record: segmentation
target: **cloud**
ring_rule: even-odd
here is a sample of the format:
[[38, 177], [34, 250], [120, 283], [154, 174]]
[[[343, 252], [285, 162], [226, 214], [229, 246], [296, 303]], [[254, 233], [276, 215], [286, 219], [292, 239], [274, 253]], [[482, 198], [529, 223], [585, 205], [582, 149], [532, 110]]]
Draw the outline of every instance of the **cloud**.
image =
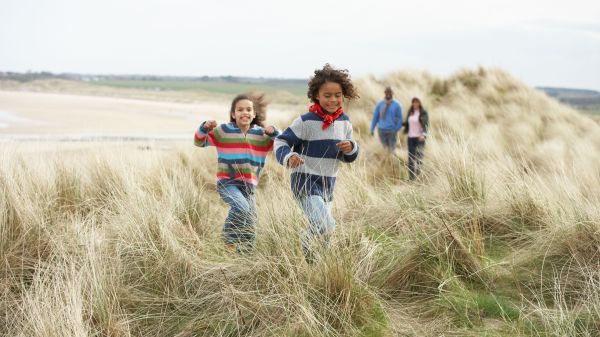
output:
[[562, 20], [539, 20], [535, 21], [531, 21], [523, 24], [522, 27], [526, 29], [543, 32], [568, 33], [583, 35], [594, 39], [600, 41], [600, 23], [594, 22], [582, 22]]
[[4, 0], [0, 18], [0, 70], [38, 70], [97, 73], [144, 73], [186, 75], [229, 75], [305, 77], [325, 62], [332, 62], [359, 74], [381, 73], [402, 68], [426, 69], [439, 74], [447, 74], [461, 67], [484, 65], [501, 66], [533, 84], [545, 84], [549, 77], [543, 74], [557, 74], [552, 79], [573, 85], [600, 88], [598, 54], [600, 3], [581, 0], [559, 1], [547, 0], [541, 9], [539, 1], [527, 0], [453, 1], [427, 0], [404, 2], [350, 0], [343, 2], [328, 0], [306, 0], [299, 2], [268, 0], [245, 1], [139, 0], [55, 0], [51, 2], [40, 0]]

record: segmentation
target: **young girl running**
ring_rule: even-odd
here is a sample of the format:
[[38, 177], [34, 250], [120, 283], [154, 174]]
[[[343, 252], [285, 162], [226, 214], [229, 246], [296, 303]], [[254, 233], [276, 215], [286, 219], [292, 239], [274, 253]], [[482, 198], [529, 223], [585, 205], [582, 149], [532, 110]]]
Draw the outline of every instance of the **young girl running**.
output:
[[195, 133], [194, 144], [200, 147], [215, 146], [218, 153], [217, 190], [222, 199], [231, 207], [224, 224], [223, 233], [226, 249], [232, 251], [244, 252], [252, 248], [255, 240], [255, 229], [257, 218], [255, 191], [261, 170], [264, 166], [266, 156], [272, 149], [275, 137], [281, 133], [273, 126], [264, 127], [266, 103], [263, 94], [258, 95], [242, 94], [234, 98], [231, 105], [229, 123], [217, 125], [217, 121], [211, 120], [203, 122]]
[[347, 71], [336, 69], [327, 64], [321, 69], [315, 70], [314, 75], [308, 83], [308, 97], [313, 103], [308, 112], [295, 119], [292, 123], [275, 141], [275, 154], [279, 163], [291, 169], [291, 188], [295, 198], [308, 218], [310, 225], [303, 238], [303, 248], [307, 261], [313, 261], [312, 245], [315, 238], [320, 238], [326, 243], [336, 224], [331, 212], [334, 187], [340, 162], [352, 163], [357, 157], [359, 146], [352, 138], [352, 125], [348, 116], [342, 109], [343, 98], [353, 99], [359, 97]]

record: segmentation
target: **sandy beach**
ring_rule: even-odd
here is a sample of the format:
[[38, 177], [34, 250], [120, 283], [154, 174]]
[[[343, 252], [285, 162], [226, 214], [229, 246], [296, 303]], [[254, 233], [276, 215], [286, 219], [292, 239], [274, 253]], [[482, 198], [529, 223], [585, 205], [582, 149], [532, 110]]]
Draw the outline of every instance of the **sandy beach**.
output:
[[[184, 103], [95, 96], [15, 91], [0, 91], [0, 139], [6, 141], [56, 140], [61, 141], [90, 140], [109, 140], [116, 138], [125, 140], [166, 139], [183, 139], [194, 131], [200, 121], [214, 119], [225, 122], [230, 102], [216, 99], [204, 101], [200, 103]], [[269, 108], [269, 122], [280, 121], [287, 116], [281, 109]]]

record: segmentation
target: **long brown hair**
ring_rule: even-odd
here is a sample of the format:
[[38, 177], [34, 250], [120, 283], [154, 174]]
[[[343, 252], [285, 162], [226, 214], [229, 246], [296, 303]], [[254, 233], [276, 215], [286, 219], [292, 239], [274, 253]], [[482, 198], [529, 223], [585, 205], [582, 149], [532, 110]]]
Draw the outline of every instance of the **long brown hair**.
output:
[[411, 105], [409, 109], [408, 114], [409, 116], [413, 114], [414, 113], [413, 104], [415, 101], [419, 103], [420, 111], [425, 111], [425, 109], [422, 104], [421, 100], [417, 97], [413, 97], [411, 101]]
[[254, 124], [264, 127], [264, 122], [266, 118], [266, 109], [268, 102], [265, 97], [265, 93], [251, 92], [240, 94], [233, 99], [231, 106], [230, 113], [230, 122], [235, 122], [233, 115], [235, 111], [236, 105], [239, 101], [244, 100], [250, 100], [253, 104], [253, 109], [255, 114], [255, 118], [251, 121], [251, 125]]

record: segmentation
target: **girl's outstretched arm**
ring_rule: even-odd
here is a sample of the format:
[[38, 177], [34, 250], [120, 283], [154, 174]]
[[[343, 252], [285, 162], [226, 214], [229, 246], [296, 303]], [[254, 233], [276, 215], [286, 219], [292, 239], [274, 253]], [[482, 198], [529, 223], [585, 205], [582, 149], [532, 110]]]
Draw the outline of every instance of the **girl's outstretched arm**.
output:
[[274, 126], [269, 126], [265, 128], [264, 129], [264, 135], [265, 139], [269, 139], [268, 151], [272, 150], [274, 146], [276, 137], [278, 137], [281, 133], [281, 131]]
[[196, 131], [194, 137], [194, 145], [199, 147], [214, 146], [215, 144], [215, 138], [213, 130], [217, 125], [216, 121], [212, 120], [208, 120], [210, 121], [203, 122]]
[[281, 133], [281, 131], [277, 128], [274, 126], [269, 126], [264, 129], [265, 131], [265, 135], [269, 137], [274, 138], [280, 135]]

